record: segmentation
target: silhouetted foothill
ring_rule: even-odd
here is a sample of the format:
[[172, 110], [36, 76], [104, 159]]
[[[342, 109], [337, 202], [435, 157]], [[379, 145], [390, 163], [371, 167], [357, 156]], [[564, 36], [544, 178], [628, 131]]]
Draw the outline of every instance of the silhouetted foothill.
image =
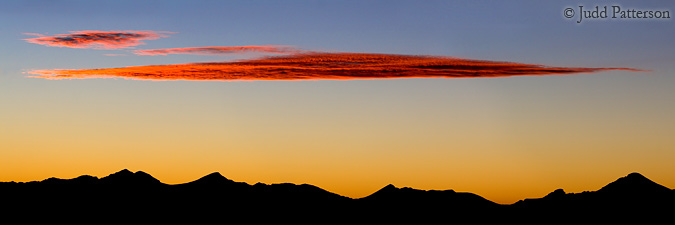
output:
[[620, 178], [597, 191], [600, 193], [629, 194], [643, 193], [641, 194], [662, 194], [667, 193], [672, 191], [664, 186], [663, 186], [652, 181], [645, 177], [641, 174], [637, 173], [632, 173], [624, 177]]
[[566, 194], [563, 189], [558, 189], [554, 191], [545, 196], [544, 199], [556, 199], [563, 198]]
[[228, 179], [219, 173], [218, 172], [214, 172], [214, 173], [209, 174], [190, 183], [206, 185], [212, 184], [213, 185], [217, 185], [230, 184], [235, 182]]
[[134, 173], [126, 169], [120, 171], [100, 179], [100, 182], [104, 184], [117, 185], [132, 185], [136, 186], [157, 185], [162, 184], [161, 182], [150, 175], [142, 171], [138, 171]]
[[298, 185], [289, 183], [273, 184], [258, 183], [254, 185], [230, 180], [216, 171], [191, 182], [173, 185], [165, 184], [143, 171], [132, 172], [125, 169], [102, 178], [86, 175], [71, 179], [48, 178], [42, 181], [22, 182], [0, 182], [0, 191], [3, 195], [2, 203], [5, 207], [7, 215], [24, 215], [28, 212], [49, 215], [68, 215], [78, 212], [88, 215], [103, 215], [107, 212], [117, 212], [116, 218], [136, 217], [171, 222], [171, 218], [185, 218], [220, 219], [228, 217], [238, 217], [255, 218], [265, 215], [273, 221], [311, 221], [318, 222], [316, 218], [339, 218], [346, 222], [355, 220], [378, 222], [414, 219], [418, 222], [452, 218], [456, 221], [484, 222], [513, 220], [523, 222], [535, 222], [545, 218], [562, 218], [569, 221], [580, 218], [601, 218], [605, 221], [618, 213], [624, 218], [635, 218], [647, 216], [651, 218], [664, 218], [675, 209], [675, 191], [658, 184], [637, 173], [632, 173], [615, 181], [596, 191], [587, 191], [580, 193], [567, 193], [560, 188], [541, 198], [521, 200], [511, 205], [500, 205], [475, 194], [458, 192], [451, 190], [421, 190], [408, 187], [399, 188], [390, 184], [364, 198], [353, 199], [339, 195], [309, 184]]

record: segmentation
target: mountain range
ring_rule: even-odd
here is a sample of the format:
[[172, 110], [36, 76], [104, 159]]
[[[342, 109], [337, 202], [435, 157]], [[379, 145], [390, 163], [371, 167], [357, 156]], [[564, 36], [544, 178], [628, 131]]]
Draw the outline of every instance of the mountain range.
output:
[[643, 220], [669, 218], [675, 211], [675, 191], [654, 182], [638, 173], [631, 173], [595, 191], [585, 191], [581, 193], [567, 193], [560, 188], [541, 198], [521, 200], [511, 205], [498, 204], [473, 193], [456, 192], [452, 190], [422, 190], [406, 187], [400, 188], [390, 184], [364, 198], [353, 199], [329, 192], [313, 185], [284, 183], [276, 184], [257, 183], [253, 185], [228, 179], [219, 173], [212, 173], [194, 181], [181, 184], [165, 184], [143, 171], [132, 172], [125, 169], [102, 178], [86, 175], [71, 179], [50, 178], [41, 181], [21, 182], [0, 182], [1, 214], [31, 219], [62, 218], [69, 215], [73, 218], [108, 218], [112, 221], [139, 221], [154, 222], [197, 221], [208, 222], [214, 219], [242, 219], [252, 221], [286, 221], [316, 223], [323, 221], [362, 222], [436, 222], [440, 220], [450, 222], [470, 221], [475, 222], [517, 221], [522, 222], [569, 221], [622, 221], [629, 218]]

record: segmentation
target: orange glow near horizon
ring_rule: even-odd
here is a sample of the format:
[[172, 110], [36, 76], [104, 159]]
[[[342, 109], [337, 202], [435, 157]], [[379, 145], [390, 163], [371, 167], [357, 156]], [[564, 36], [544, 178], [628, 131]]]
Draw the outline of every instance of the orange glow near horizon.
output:
[[479, 78], [502, 77], [529, 75], [560, 75], [597, 72], [611, 70], [643, 71], [629, 68], [595, 68], [551, 67], [539, 65], [505, 62], [486, 61], [446, 57], [355, 53], [308, 53], [279, 57], [272, 57], [234, 62], [181, 64], [173, 65], [155, 65], [100, 69], [50, 70], [34, 70], [27, 73], [36, 74], [35, 78], [58, 79], [121, 78], [139, 80], [203, 80], [224, 81], [247, 80], [342, 80], [365, 79], [414, 78]]

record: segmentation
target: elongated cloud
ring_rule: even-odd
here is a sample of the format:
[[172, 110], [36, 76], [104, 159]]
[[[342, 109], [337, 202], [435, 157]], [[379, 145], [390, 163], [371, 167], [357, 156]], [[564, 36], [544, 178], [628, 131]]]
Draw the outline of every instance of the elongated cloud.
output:
[[156, 55], [179, 54], [211, 55], [230, 54], [240, 53], [255, 52], [267, 53], [290, 54], [296, 54], [301, 52], [301, 51], [292, 46], [276, 45], [266, 45], [264, 46], [244, 46], [222, 47], [197, 47], [181, 48], [161, 49], [139, 50], [135, 50], [133, 54], [142, 55]]
[[589, 68], [551, 67], [539, 65], [505, 62], [486, 61], [444, 57], [353, 53], [307, 53], [278, 57], [274, 57], [234, 62], [139, 66], [118, 68], [69, 70], [36, 70], [28, 72], [37, 75], [32, 77], [51, 79], [122, 78], [140, 80], [212, 80], [223, 81], [246, 80], [340, 80], [363, 79], [414, 78], [480, 78], [505, 77], [527, 75], [560, 75], [617, 70], [640, 71], [635, 69], [625, 68]]
[[43, 45], [57, 47], [82, 48], [101, 49], [123, 49], [144, 44], [141, 40], [154, 40], [163, 37], [168, 37], [165, 34], [174, 32], [156, 31], [89, 31], [71, 31], [70, 34], [59, 34], [52, 36], [46, 36], [34, 33], [23, 33], [27, 35], [39, 36], [35, 38], [23, 39], [28, 42]]

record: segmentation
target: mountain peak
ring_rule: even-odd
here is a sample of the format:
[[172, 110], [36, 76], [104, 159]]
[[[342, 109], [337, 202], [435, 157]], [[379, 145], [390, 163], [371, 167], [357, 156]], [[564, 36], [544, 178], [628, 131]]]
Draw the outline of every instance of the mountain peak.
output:
[[116, 184], [158, 184], [162, 182], [153, 177], [149, 174], [142, 171], [132, 172], [127, 169], [120, 170], [122, 171], [114, 173], [100, 179], [105, 183]]
[[223, 175], [218, 172], [215, 172], [211, 173], [205, 176], [206, 177], [212, 177], [225, 178]]
[[598, 190], [598, 192], [605, 193], [640, 193], [638, 192], [647, 193], [652, 193], [656, 192], [671, 191], [668, 188], [654, 182], [639, 173], [633, 172], [624, 177], [622, 177]]
[[210, 184], [208, 185], [217, 184], [227, 184], [234, 183], [234, 181], [228, 179], [218, 172], [214, 172], [189, 183], [198, 184]]
[[228, 180], [228, 179], [218, 172], [213, 172], [197, 180]]
[[392, 184], [390, 184], [386, 185], [386, 186], [382, 188], [382, 190], [389, 189], [399, 189]]
[[379, 190], [375, 193], [373, 194], [381, 193], [379, 194], [385, 193], [389, 193], [394, 192], [400, 190], [400, 189], [396, 187], [392, 184], [389, 184]]
[[369, 199], [378, 198], [382, 196], [390, 195], [392, 193], [397, 191], [399, 189], [392, 184], [389, 184], [375, 192], [368, 196], [364, 197], [365, 199]]
[[103, 179], [119, 179], [126, 178], [130, 177], [134, 175], [135, 174], [127, 169], [124, 169], [117, 172], [111, 174], [102, 178]]
[[547, 199], [555, 199], [565, 197], [566, 194], [564, 190], [562, 189], [556, 189], [556, 190], [550, 193], [544, 197], [542, 198]]
[[124, 169], [122, 170], [112, 174], [116, 174], [123, 175], [129, 175], [134, 173], [132, 172], [131, 171], [127, 169]]
[[624, 178], [633, 179], [644, 179], [648, 180], [648, 178], [647, 178], [643, 175], [637, 172], [634, 172], [629, 174]]

